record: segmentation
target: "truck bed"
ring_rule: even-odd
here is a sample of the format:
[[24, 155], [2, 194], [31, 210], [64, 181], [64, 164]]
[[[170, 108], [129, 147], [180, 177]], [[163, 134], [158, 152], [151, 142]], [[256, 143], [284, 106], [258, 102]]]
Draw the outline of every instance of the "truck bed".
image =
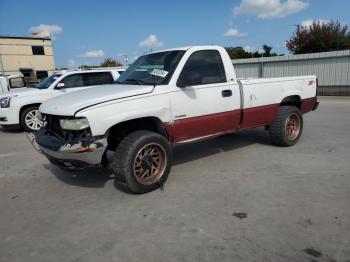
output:
[[300, 106], [302, 113], [305, 113], [311, 111], [315, 104], [317, 99], [316, 100], [317, 77], [313, 75], [309, 76], [286, 77], [272, 78], [241, 79], [238, 81], [241, 91], [241, 97], [242, 119], [240, 128], [249, 128], [262, 125], [268, 125], [275, 119], [281, 102], [286, 97], [292, 96], [301, 102]]

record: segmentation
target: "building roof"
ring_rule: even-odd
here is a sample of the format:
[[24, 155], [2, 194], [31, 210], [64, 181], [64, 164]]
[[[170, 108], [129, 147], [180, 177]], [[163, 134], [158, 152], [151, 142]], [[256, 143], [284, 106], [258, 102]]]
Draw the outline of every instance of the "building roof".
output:
[[24, 37], [20, 36], [6, 36], [0, 35], [0, 38], [4, 38], [17, 39], [21, 39], [36, 40], [50, 40], [52, 39], [48, 36], [46, 37], [40, 36], [28, 36]]

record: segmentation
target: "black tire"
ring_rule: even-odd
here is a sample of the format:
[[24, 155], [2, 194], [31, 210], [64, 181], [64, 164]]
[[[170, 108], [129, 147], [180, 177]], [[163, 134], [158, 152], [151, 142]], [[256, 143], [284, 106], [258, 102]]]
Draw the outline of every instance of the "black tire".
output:
[[12, 125], [0, 125], [0, 126], [4, 131], [9, 132], [16, 132], [21, 131], [21, 129], [20, 125], [16, 124]]
[[[114, 159], [112, 166], [113, 172], [116, 177], [116, 181], [130, 191], [138, 194], [150, 192], [158, 188], [166, 182], [172, 165], [172, 149], [166, 138], [159, 134], [148, 131], [142, 130], [140, 131], [136, 131], [130, 134], [123, 139], [118, 146], [115, 152]], [[144, 178], [141, 178], [145, 173], [150, 175]], [[152, 157], [154, 153], [158, 157]], [[154, 149], [148, 149], [148, 147], [152, 147]], [[141, 167], [143, 163], [145, 167]], [[144, 181], [148, 179], [150, 181]], [[150, 151], [149, 153], [144, 153]]]
[[[302, 114], [298, 108], [294, 106], [281, 106], [277, 116], [273, 123], [270, 125], [269, 132], [271, 140], [274, 144], [281, 146], [291, 146], [295, 145], [298, 141], [302, 133], [303, 129], [303, 118]], [[290, 123], [291, 119], [295, 119], [295, 124], [291, 125]]]
[[9, 130], [13, 129], [13, 126], [11, 125], [0, 125], [0, 127], [4, 129], [5, 130]]
[[39, 107], [40, 106], [30, 106], [22, 111], [20, 117], [20, 125], [25, 131], [30, 132], [35, 132], [39, 130], [41, 126], [37, 129], [34, 128], [34, 126], [29, 126], [26, 121], [26, 118], [29, 117], [29, 113], [30, 115], [33, 111], [34, 112], [38, 111]]

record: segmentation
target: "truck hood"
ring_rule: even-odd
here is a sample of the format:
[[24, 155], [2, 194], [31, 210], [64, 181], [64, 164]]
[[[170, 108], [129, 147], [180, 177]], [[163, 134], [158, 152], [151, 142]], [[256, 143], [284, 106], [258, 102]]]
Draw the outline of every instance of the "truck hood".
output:
[[2, 93], [1, 96], [1, 97], [8, 96], [21, 97], [26, 96], [35, 96], [43, 94], [46, 90], [44, 89], [42, 90], [34, 88], [29, 88], [25, 87], [23, 88], [11, 89], [10, 91], [6, 93]]
[[14, 94], [19, 93], [26, 92], [35, 88], [21, 87], [19, 88], [12, 89], [7, 93], [10, 94]]
[[140, 95], [150, 93], [153, 91], [153, 86], [147, 85], [119, 85], [114, 84], [110, 85], [105, 85], [83, 90], [65, 94], [61, 96], [51, 99], [44, 103], [40, 107], [40, 111], [45, 114], [67, 116], [74, 116], [77, 111], [87, 108], [94, 105], [102, 103], [120, 99], [122, 98]]

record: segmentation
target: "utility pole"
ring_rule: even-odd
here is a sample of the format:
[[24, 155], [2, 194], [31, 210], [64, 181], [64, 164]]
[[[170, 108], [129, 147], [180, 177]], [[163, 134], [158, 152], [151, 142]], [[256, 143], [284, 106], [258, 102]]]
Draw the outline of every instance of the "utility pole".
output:
[[5, 75], [4, 66], [3, 68], [2, 56], [0, 52], [0, 66], [2, 74]]
[[262, 53], [261, 60], [260, 73], [260, 77], [263, 78], [264, 76], [264, 62], [263, 61], [264, 55], [263, 51]]
[[128, 54], [123, 54], [124, 64], [127, 68], [128, 65]]

